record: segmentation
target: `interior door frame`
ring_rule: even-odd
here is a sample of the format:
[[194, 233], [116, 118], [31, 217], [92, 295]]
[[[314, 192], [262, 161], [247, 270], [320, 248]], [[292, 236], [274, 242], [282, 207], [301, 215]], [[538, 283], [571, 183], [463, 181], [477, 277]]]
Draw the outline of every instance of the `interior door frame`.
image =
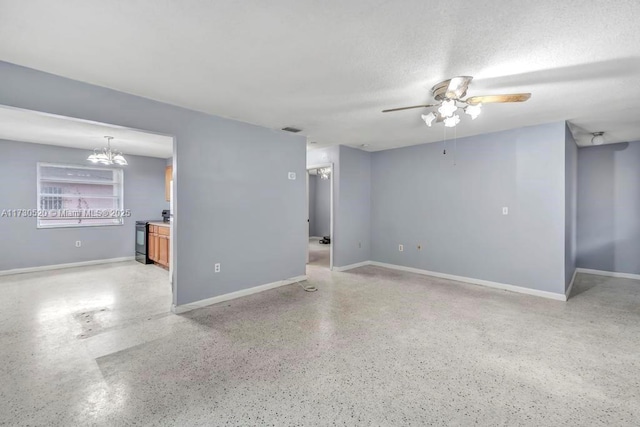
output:
[[307, 205], [306, 203], [308, 225], [307, 226], [307, 250], [306, 248], [307, 255], [306, 259], [308, 265], [309, 259], [309, 247], [308, 242], [310, 237], [309, 228], [310, 223], [309, 200], [309, 170], [330, 167], [330, 178], [329, 176], [330, 184], [330, 236], [331, 240], [330, 247], [330, 260], [329, 269], [333, 270], [335, 236], [334, 231], [334, 164], [330, 161], [329, 163], [325, 163], [310, 165], [307, 166], [306, 177], [307, 189], [306, 187], [307, 201]]

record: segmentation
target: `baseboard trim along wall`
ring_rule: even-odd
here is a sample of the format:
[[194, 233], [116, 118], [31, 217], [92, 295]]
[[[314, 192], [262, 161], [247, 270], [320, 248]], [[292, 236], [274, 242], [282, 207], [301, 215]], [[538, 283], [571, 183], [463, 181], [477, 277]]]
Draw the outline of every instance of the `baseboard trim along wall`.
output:
[[340, 267], [338, 267], [334, 266], [333, 270], [336, 271], [341, 272], [353, 269], [364, 266], [371, 265], [372, 261], [365, 261], [357, 263], [348, 265]]
[[231, 300], [261, 292], [279, 287], [288, 285], [307, 280], [307, 275], [303, 275], [288, 279], [274, 282], [222, 295], [182, 305], [172, 305], [171, 311], [176, 314], [181, 314], [196, 309], [212, 305], [218, 303]]
[[563, 293], [556, 293], [532, 289], [519, 286], [466, 277], [436, 272], [409, 267], [373, 261], [366, 261], [366, 262], [354, 264], [333, 269], [339, 271], [344, 271], [366, 265], [370, 265], [408, 272], [435, 277], [461, 282], [478, 285], [525, 294], [561, 301], [567, 301], [567, 296]]
[[581, 268], [577, 268], [575, 272], [581, 273], [597, 275], [610, 277], [621, 278], [625, 278], [629, 279], [640, 280], [640, 274], [625, 273], [605, 271], [592, 269]]
[[37, 272], [44, 271], [55, 270], [79, 267], [96, 265], [129, 261], [135, 260], [134, 256], [129, 257], [124, 257], [107, 259], [86, 261], [80, 262], [70, 263], [51, 265], [5, 270], [0, 271], [0, 276], [4, 276], [18, 274]]

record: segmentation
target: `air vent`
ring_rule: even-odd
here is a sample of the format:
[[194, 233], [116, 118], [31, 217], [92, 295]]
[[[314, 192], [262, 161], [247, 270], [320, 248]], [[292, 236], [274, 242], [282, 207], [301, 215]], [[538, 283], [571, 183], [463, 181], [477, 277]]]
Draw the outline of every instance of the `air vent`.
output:
[[294, 133], [297, 133], [301, 131], [301, 129], [299, 129], [292, 127], [285, 127], [281, 129], [284, 131], [290, 132]]

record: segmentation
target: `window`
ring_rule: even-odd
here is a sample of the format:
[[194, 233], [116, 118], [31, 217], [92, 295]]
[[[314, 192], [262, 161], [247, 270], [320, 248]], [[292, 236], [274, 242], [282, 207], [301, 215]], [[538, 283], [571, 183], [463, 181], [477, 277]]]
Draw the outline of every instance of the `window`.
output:
[[52, 195], [58, 195], [62, 194], [62, 187], [43, 187], [42, 189], [40, 199], [41, 197], [41, 209], [45, 210], [58, 209], [62, 209], [62, 196], [49, 196]]
[[123, 170], [115, 169], [38, 163], [38, 228], [73, 227], [116, 225], [122, 225], [125, 214], [123, 207]]

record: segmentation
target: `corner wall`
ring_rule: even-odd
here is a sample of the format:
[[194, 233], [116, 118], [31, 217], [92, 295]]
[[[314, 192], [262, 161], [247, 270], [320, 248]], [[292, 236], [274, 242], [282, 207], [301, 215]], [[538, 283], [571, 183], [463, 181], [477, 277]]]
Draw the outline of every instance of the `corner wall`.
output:
[[[457, 149], [449, 140], [447, 154], [443, 156], [443, 143], [433, 143], [372, 153], [372, 260], [402, 266], [513, 285], [565, 295], [565, 122], [560, 122], [457, 139]], [[502, 207], [509, 207], [509, 215], [502, 215]], [[404, 252], [398, 250], [398, 244], [404, 244]]]
[[316, 236], [321, 237], [330, 235], [330, 212], [331, 180], [322, 179], [317, 175], [310, 175], [309, 195], [310, 201], [310, 213], [309, 217], [310, 223], [310, 236]]
[[323, 149], [310, 150], [307, 154], [307, 165], [311, 166], [326, 163], [334, 163], [334, 175], [332, 179], [334, 195], [334, 236], [331, 236], [332, 240], [334, 258], [333, 263], [334, 267], [342, 267], [371, 260], [371, 153], [345, 146], [334, 146]]
[[[173, 260], [174, 305], [181, 305], [299, 276], [305, 274], [306, 227], [305, 164], [306, 138], [279, 131], [190, 110], [7, 63], [0, 61], [0, 104], [26, 109], [111, 124], [174, 136], [174, 219]], [[0, 246], [0, 259], [19, 241]], [[295, 172], [299, 179], [289, 181], [287, 172]], [[221, 273], [213, 273], [215, 262], [221, 263]]]
[[581, 268], [632, 274], [640, 274], [640, 141], [635, 142], [614, 144], [579, 148], [578, 152], [577, 247], [577, 266]]
[[565, 293], [569, 288], [576, 269], [577, 249], [577, 166], [578, 148], [575, 140], [568, 126], [565, 126]]

